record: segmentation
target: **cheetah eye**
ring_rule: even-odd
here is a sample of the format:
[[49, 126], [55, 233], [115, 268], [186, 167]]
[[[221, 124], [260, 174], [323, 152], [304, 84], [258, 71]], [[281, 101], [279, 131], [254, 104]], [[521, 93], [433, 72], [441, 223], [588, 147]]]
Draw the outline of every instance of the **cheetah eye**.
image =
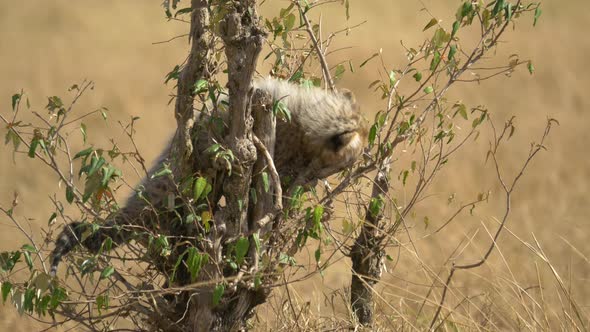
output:
[[328, 144], [331, 149], [336, 152], [338, 151], [348, 144], [351, 140], [354, 137], [355, 133], [354, 131], [349, 131], [347, 132], [341, 133], [333, 136], [329, 138]]

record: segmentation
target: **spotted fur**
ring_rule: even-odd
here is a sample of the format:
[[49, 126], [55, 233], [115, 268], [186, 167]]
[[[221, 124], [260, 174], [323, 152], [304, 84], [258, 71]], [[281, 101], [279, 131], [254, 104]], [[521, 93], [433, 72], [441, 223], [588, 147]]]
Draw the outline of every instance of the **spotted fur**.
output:
[[[275, 101], [281, 101], [286, 107], [291, 115], [291, 121], [281, 118], [277, 119], [275, 151], [275, 164], [281, 178], [289, 177], [301, 184], [329, 176], [353, 164], [361, 154], [366, 142], [367, 128], [352, 93], [346, 90], [335, 93], [327, 92], [321, 89], [303, 87], [285, 81], [269, 78], [255, 80], [253, 86], [269, 93]], [[76, 222], [67, 225], [57, 239], [55, 248], [52, 254], [51, 271], [54, 275], [62, 258], [80, 243], [93, 253], [98, 253], [104, 240], [110, 237], [115, 245], [122, 245], [132, 239], [134, 231], [139, 227], [143, 229], [158, 229], [158, 233], [171, 234], [190, 231], [166, 229], [172, 227], [174, 223], [161, 221], [174, 217], [174, 213], [168, 211], [168, 197], [175, 189], [175, 185], [170, 177], [165, 176], [153, 178], [149, 177], [143, 180], [136, 193], [131, 196], [123, 207], [105, 220], [98, 231], [90, 232], [91, 224]], [[194, 163], [196, 170], [207, 167], [202, 153], [211, 143], [205, 139], [198, 138], [195, 144]], [[150, 172], [152, 174], [160, 169], [163, 162], [170, 157], [171, 148], [169, 145]], [[196, 121], [202, 124], [208, 120], [208, 116], [199, 115]]]

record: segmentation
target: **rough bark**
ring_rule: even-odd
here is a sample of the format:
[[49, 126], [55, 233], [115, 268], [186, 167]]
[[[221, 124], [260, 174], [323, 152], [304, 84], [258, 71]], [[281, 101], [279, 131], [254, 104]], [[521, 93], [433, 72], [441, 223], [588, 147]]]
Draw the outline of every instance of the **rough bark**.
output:
[[[382, 245], [384, 236], [383, 236], [380, 223], [383, 218], [383, 208], [375, 215], [367, 208], [366, 216], [359, 235], [355, 241], [350, 253], [352, 264], [351, 297], [351, 305], [354, 313], [360, 324], [367, 326], [372, 325], [374, 317], [373, 288], [380, 278], [382, 272], [384, 252]], [[380, 196], [385, 197], [389, 189], [389, 185], [387, 175], [389, 171], [389, 164], [385, 162], [385, 166], [380, 169], [375, 176], [371, 198], [376, 199]]]
[[179, 76], [178, 83], [177, 96], [175, 106], [175, 116], [177, 123], [177, 130], [174, 142], [175, 155], [178, 158], [175, 165], [177, 174], [182, 176], [191, 171], [191, 155], [193, 151], [193, 147], [190, 134], [195, 122], [195, 117], [193, 105], [195, 96], [194, 91], [194, 86], [197, 81], [203, 77], [207, 78], [211, 73], [208, 72], [207, 65], [209, 51], [212, 49], [212, 36], [209, 30], [209, 16], [207, 0], [192, 0], [191, 3], [192, 8], [189, 41], [191, 41], [191, 49], [186, 63]]
[[225, 50], [228, 67], [228, 78], [230, 125], [228, 140], [228, 144], [232, 150], [237, 161], [236, 168], [224, 186], [224, 192], [228, 205], [230, 219], [228, 227], [228, 236], [232, 237], [242, 233], [248, 233], [247, 216], [249, 197], [250, 179], [254, 162], [256, 158], [256, 150], [252, 140], [252, 130], [253, 122], [250, 109], [250, 105], [252, 94], [252, 78], [255, 71], [258, 57], [262, 48], [264, 35], [258, 26], [258, 19], [254, 1], [241, 0], [233, 3], [234, 12], [226, 16], [220, 27], [221, 35], [225, 45]]
[[[253, 187], [257, 194], [257, 201], [253, 202], [253, 206], [249, 222], [249, 227], [259, 238], [269, 231], [269, 227], [274, 215], [281, 207], [275, 205], [281, 202], [280, 196], [275, 200], [276, 195], [282, 196], [278, 175], [273, 163], [274, 152], [276, 133], [276, 119], [272, 113], [272, 100], [271, 96], [259, 90], [254, 92], [252, 107], [252, 111], [254, 120], [253, 133], [263, 146], [266, 151], [261, 151], [261, 148], [257, 148], [259, 157], [257, 159], [253, 171]], [[253, 265], [256, 270], [259, 256], [251, 251], [250, 256], [256, 262]], [[263, 178], [263, 172], [267, 177], [269, 182], [267, 188]], [[268, 158], [262, 158], [263, 153], [268, 153]]]
[[[253, 166], [257, 156], [252, 134], [253, 122], [250, 109], [252, 94], [252, 78], [265, 35], [258, 27], [258, 19], [255, 7], [255, 1], [231, 1], [231, 10], [220, 24], [221, 37], [224, 42], [228, 68], [229, 110], [229, 131], [225, 142], [232, 152], [234, 157], [230, 174], [224, 179], [223, 190], [226, 206], [218, 210], [214, 217], [217, 224], [223, 224], [226, 234], [217, 234], [209, 251], [211, 262], [201, 273], [210, 284], [192, 297], [190, 312], [190, 328], [194, 331], [226, 331], [244, 327], [246, 321], [255, 306], [265, 301], [269, 291], [262, 288], [255, 289], [239, 281], [244, 271], [236, 273], [223, 271], [219, 268], [224, 266], [222, 259], [223, 245], [240, 237], [252, 234], [248, 221], [249, 199]], [[223, 277], [233, 277], [237, 280], [225, 293], [221, 302], [215, 307], [212, 302], [213, 287], [222, 281]]]

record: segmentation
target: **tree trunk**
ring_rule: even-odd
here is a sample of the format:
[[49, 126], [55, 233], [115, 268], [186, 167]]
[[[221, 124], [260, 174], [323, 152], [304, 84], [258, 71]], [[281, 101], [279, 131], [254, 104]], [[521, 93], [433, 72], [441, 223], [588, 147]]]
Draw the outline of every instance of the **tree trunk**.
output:
[[[375, 284], [379, 281], [382, 272], [384, 252], [382, 245], [384, 237], [381, 230], [380, 222], [383, 218], [383, 207], [375, 211], [369, 206], [367, 209], [366, 216], [359, 235], [355, 241], [350, 254], [352, 265], [351, 296], [351, 305], [354, 313], [360, 324], [367, 326], [372, 325], [374, 317], [373, 288]], [[371, 201], [378, 200], [383, 200], [389, 189], [388, 175], [389, 171], [389, 163], [386, 161], [381, 169], [376, 174], [372, 190], [372, 197]]]
[[[229, 132], [225, 142], [232, 152], [234, 157], [230, 175], [224, 178], [223, 190], [226, 206], [218, 209], [214, 217], [218, 229], [226, 229], [225, 234], [211, 232], [213, 246], [208, 249], [210, 261], [201, 273], [201, 280], [209, 282], [201, 291], [191, 297], [189, 325], [193, 331], [225, 331], [243, 328], [254, 307], [264, 302], [268, 294], [268, 290], [263, 288], [255, 289], [251, 284], [240, 281], [245, 272], [241, 266], [238, 273], [223, 271], [225, 264], [222, 260], [225, 243], [244, 237], [249, 237], [254, 230], [248, 220], [252, 172], [257, 156], [252, 134], [253, 123], [250, 107], [253, 92], [251, 83], [264, 38], [264, 34], [258, 27], [258, 19], [254, 1], [242, 0], [231, 2], [232, 7], [219, 26], [225, 49], [228, 66], [229, 109], [230, 118]], [[222, 300], [215, 306], [212, 301], [215, 287], [225, 287], [224, 277], [231, 277], [235, 279], [224, 292]]]

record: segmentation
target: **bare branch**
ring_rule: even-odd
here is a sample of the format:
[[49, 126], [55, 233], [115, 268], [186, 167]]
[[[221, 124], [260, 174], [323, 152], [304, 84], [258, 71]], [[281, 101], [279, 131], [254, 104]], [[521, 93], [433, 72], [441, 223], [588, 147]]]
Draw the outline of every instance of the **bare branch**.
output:
[[300, 1], [294, 1], [298, 8], [301, 16], [303, 18], [306, 28], [306, 30], [312, 42], [318, 56], [326, 83], [331, 91], [336, 91], [334, 82], [331, 76], [327, 62], [321, 46], [320, 45], [314, 33], [310, 22], [307, 17], [307, 13], [301, 5]]

